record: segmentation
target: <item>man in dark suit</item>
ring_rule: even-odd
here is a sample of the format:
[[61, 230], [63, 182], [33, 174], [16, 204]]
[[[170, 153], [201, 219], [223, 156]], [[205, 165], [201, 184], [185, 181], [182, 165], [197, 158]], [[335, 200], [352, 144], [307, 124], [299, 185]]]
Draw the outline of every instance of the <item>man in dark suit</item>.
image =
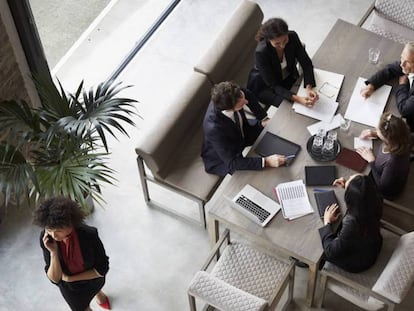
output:
[[414, 132], [414, 87], [413, 83], [414, 75], [414, 41], [405, 45], [401, 55], [401, 60], [388, 65], [383, 69], [379, 71], [369, 78], [365, 83], [367, 86], [361, 90], [361, 95], [366, 98], [370, 96], [374, 91], [390, 80], [397, 78], [399, 79], [399, 84], [395, 89], [397, 107], [401, 115], [406, 119], [411, 131]]
[[251, 110], [263, 116], [260, 106], [252, 93], [246, 89], [241, 89], [238, 85], [233, 82], [221, 82], [213, 87], [212, 92], [212, 99], [206, 113], [203, 124], [204, 138], [201, 155], [203, 159], [206, 172], [224, 177], [227, 173], [231, 174], [237, 170], [260, 170], [267, 166], [270, 167], [277, 167], [285, 163], [285, 156], [273, 155], [264, 158], [254, 157], [243, 157], [242, 152], [246, 146], [252, 145], [268, 121], [266, 116], [262, 121], [256, 120], [247, 120], [243, 107], [248, 103]]

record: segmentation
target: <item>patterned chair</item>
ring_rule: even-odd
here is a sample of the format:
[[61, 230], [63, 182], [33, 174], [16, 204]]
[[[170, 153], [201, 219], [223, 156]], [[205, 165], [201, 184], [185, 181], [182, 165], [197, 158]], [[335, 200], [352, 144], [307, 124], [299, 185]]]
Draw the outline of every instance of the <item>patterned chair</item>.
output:
[[395, 305], [401, 303], [409, 290], [414, 280], [414, 232], [407, 233], [400, 237], [387, 231], [383, 231], [383, 246], [378, 259], [374, 266], [368, 270], [361, 273], [349, 273], [327, 262], [321, 272], [321, 281], [322, 293], [318, 308], [322, 307], [326, 288], [327, 288], [349, 301], [365, 310], [380, 310], [387, 306], [387, 310], [393, 310]]
[[[200, 298], [210, 306], [225, 311], [257, 311], [273, 309], [279, 301], [288, 284], [289, 286], [287, 300], [283, 307], [284, 311], [291, 301], [293, 296], [294, 274], [294, 263], [291, 261], [288, 262], [261, 252], [249, 246], [235, 242], [230, 244], [229, 232], [227, 229], [221, 238], [214, 247], [206, 263], [203, 267], [202, 271], [198, 271], [192, 280], [189, 287], [188, 292], [191, 311], [196, 311], [195, 297]], [[220, 246], [222, 246], [225, 240], [227, 240], [227, 246], [214, 267], [210, 273], [206, 272], [208, 267], [216, 256], [219, 256]]]
[[376, 0], [360, 22], [359, 25], [382, 36], [397, 42], [404, 44], [414, 40], [414, 0]]

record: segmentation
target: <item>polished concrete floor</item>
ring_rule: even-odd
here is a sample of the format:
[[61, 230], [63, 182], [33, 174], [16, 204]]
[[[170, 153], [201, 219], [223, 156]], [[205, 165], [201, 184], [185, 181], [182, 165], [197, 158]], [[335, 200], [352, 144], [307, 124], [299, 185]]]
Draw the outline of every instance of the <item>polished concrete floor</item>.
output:
[[[219, 31], [240, 0], [219, 1], [183, 0], [144, 48], [121, 75], [119, 79], [134, 86], [123, 94], [139, 100], [138, 108], [144, 120], [137, 119], [138, 128], [128, 128], [131, 138], [122, 137], [111, 140], [112, 154], [110, 164], [117, 172], [118, 185], [104, 187], [103, 192], [107, 202], [102, 208], [98, 207], [86, 221], [98, 228], [110, 259], [110, 269], [105, 290], [111, 299], [113, 310], [177, 311], [188, 310], [186, 291], [189, 281], [205, 260], [210, 248], [207, 231], [195, 225], [187, 223], [146, 206], [140, 188], [135, 160], [134, 146], [146, 125], [154, 122], [156, 114], [166, 110], [171, 99], [182, 88], [194, 65]], [[0, 310], [33, 311], [69, 310], [57, 289], [47, 279], [43, 270], [43, 261], [38, 242], [39, 228], [32, 225], [30, 209], [12, 209], [0, 224]], [[84, 78], [90, 86], [106, 78], [113, 69], [105, 67], [112, 63], [109, 59], [117, 44], [122, 45], [130, 39], [131, 32], [116, 33], [117, 26], [134, 30], [134, 20], [127, 17], [136, 13], [133, 0], [119, 0], [98, 25], [100, 32], [99, 36], [90, 36], [55, 73], [70, 91]], [[356, 24], [370, 4], [372, 0], [290, 0], [258, 0], [266, 17], [283, 16], [298, 33], [312, 56], [338, 17]], [[297, 268], [294, 299], [288, 310], [310, 310], [304, 304], [306, 285], [306, 269]], [[156, 196], [173, 206], [195, 216], [196, 208], [188, 202], [158, 189], [153, 189]], [[327, 294], [326, 310], [357, 310], [359, 309], [332, 294]], [[413, 295], [396, 310], [412, 310]], [[94, 301], [91, 306], [95, 310], [100, 310]], [[128, 9], [120, 15], [120, 7]], [[126, 20], [131, 23], [128, 27], [123, 24]]]

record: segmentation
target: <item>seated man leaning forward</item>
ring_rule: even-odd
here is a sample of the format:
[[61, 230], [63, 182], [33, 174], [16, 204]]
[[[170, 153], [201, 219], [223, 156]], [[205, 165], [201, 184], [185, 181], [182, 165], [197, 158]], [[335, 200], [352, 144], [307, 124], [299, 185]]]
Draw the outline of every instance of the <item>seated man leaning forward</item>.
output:
[[277, 167], [285, 164], [285, 157], [280, 155], [271, 155], [265, 158], [255, 157], [243, 157], [242, 152], [245, 147], [253, 144], [267, 122], [267, 118], [261, 121], [257, 120], [248, 120], [243, 109], [246, 104], [249, 104], [250, 109], [254, 111], [258, 110], [259, 105], [253, 94], [246, 89], [241, 89], [235, 82], [221, 82], [213, 87], [211, 94], [211, 100], [205, 116], [203, 126], [204, 134], [204, 138], [201, 155], [203, 159], [206, 172], [222, 176], [233, 173], [237, 170], [260, 170], [266, 167]]
[[399, 78], [399, 84], [395, 89], [397, 107], [402, 117], [406, 119], [412, 133], [414, 130], [414, 82], [413, 84], [414, 76], [414, 42], [406, 44], [402, 52], [400, 60], [388, 65], [383, 69], [379, 71], [372, 76], [365, 82], [367, 86], [361, 90], [361, 95], [366, 98], [370, 96], [374, 91], [389, 81], [395, 78]]

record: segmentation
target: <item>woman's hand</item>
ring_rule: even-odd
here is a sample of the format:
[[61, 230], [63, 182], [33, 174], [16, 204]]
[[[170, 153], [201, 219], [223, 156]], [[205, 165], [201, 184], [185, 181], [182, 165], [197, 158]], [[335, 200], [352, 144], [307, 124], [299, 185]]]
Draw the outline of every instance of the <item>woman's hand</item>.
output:
[[375, 157], [371, 149], [369, 149], [365, 147], [361, 147], [356, 149], [357, 153], [361, 155], [361, 157], [365, 159], [368, 162], [373, 162], [375, 161]]
[[62, 279], [61, 277], [62, 281], [68, 282], [71, 282], [70, 276], [69, 276], [62, 272]]
[[56, 253], [57, 251], [57, 243], [54, 239], [50, 237], [50, 241], [49, 238], [49, 234], [45, 231], [44, 235], [42, 239], [44, 245], [47, 250], [51, 253]]
[[336, 203], [331, 205], [330, 205], [325, 209], [324, 218], [324, 225], [326, 225], [335, 222], [338, 218], [340, 214], [339, 207]]
[[344, 188], [345, 188], [346, 180], [344, 177], [340, 177], [340, 178], [334, 180], [333, 185], [334, 186], [338, 186]]
[[377, 138], [377, 134], [376, 130], [366, 129], [364, 130], [363, 130], [359, 136], [360, 139], [373, 139]]
[[366, 87], [362, 88], [360, 92], [361, 96], [365, 98], [365, 99], [369, 97], [374, 93], [375, 89], [374, 85], [370, 84], [369, 83]]

